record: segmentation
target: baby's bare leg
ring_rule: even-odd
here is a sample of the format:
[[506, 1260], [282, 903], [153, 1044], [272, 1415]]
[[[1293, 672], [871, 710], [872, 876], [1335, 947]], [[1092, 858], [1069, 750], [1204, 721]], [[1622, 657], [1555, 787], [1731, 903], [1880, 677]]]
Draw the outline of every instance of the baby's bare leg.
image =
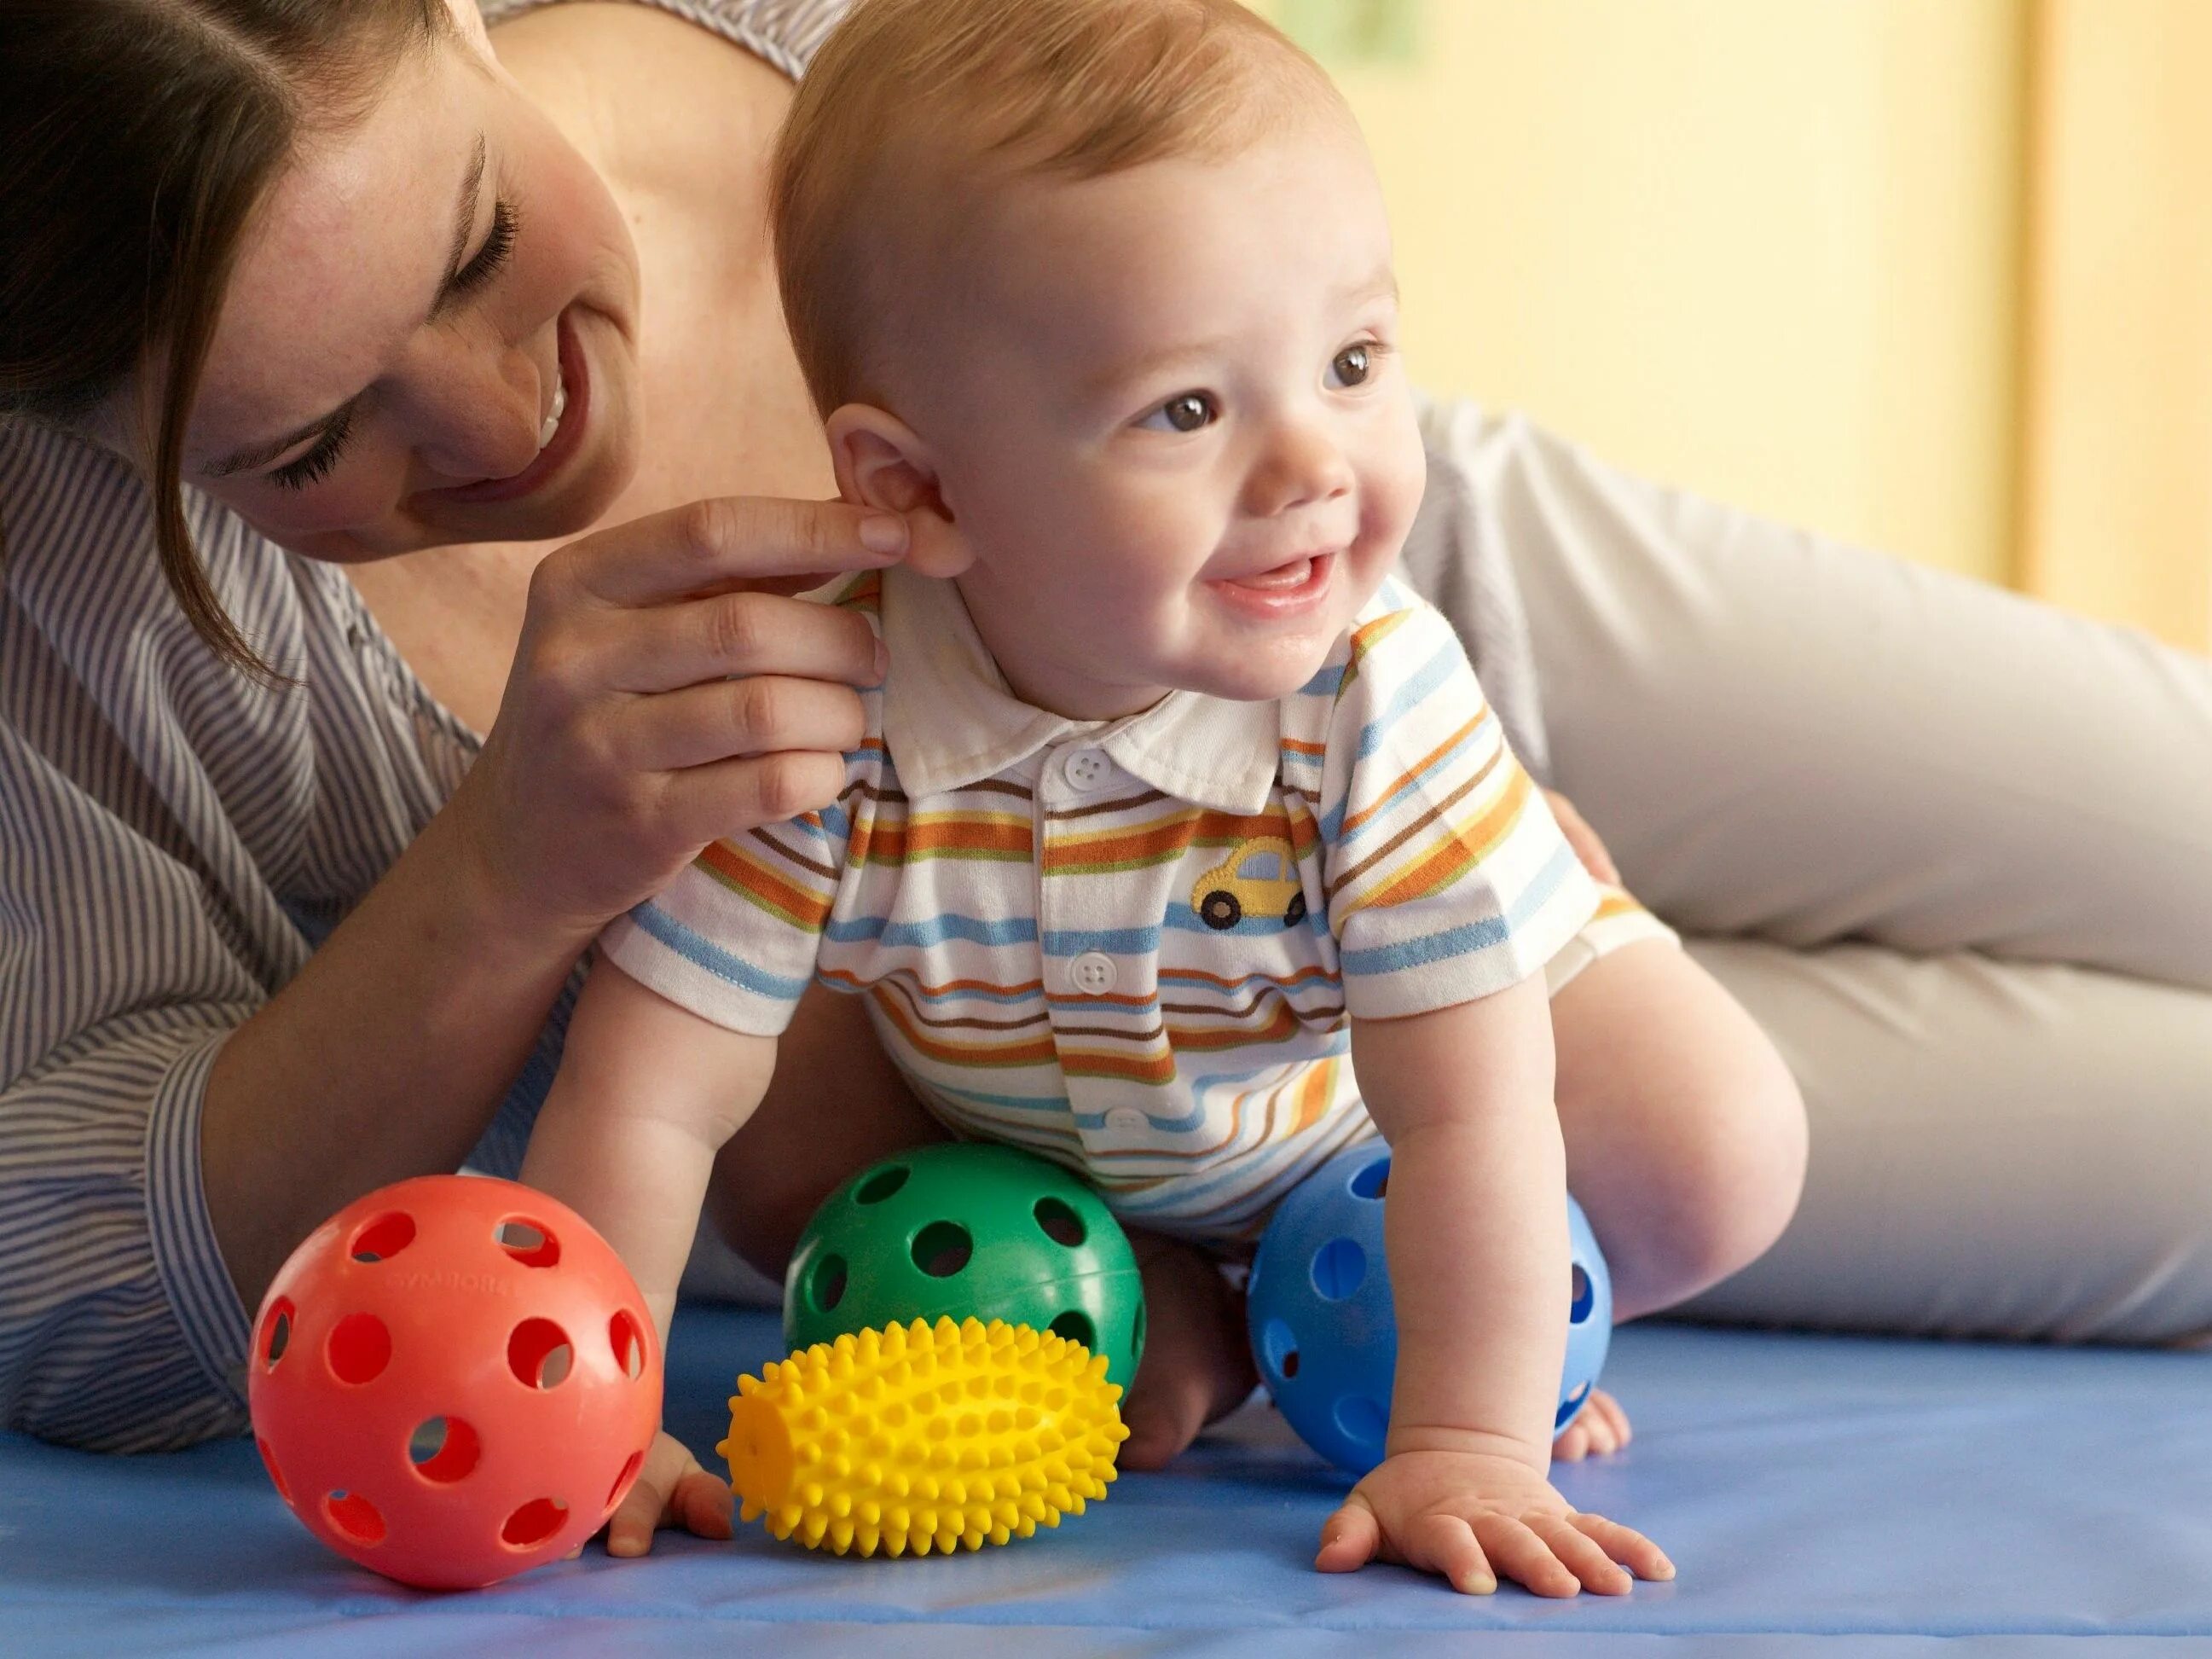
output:
[[1590, 963], [1552, 1000], [1557, 1057], [1556, 1092], [1570, 1189], [1584, 1210], [1609, 1266], [1616, 1324], [1676, 1304], [1749, 1264], [1778, 1237], [1796, 1206], [1807, 1157], [1806, 1117], [1798, 1091], [1778, 1052], [1749, 1016], [1702, 968], [1671, 943], [1650, 939], [1628, 945]]

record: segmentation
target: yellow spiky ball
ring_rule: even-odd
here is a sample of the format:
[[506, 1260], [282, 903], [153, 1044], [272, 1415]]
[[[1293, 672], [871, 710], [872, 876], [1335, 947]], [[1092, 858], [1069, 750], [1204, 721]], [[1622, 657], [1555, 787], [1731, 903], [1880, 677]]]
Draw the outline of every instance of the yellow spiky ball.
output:
[[763, 1517], [773, 1535], [843, 1554], [944, 1553], [1028, 1536], [1105, 1496], [1121, 1443], [1128, 1437], [1117, 1413], [1121, 1388], [1106, 1381], [1107, 1359], [1059, 1336], [1022, 1326], [942, 1319], [842, 1335], [738, 1378], [728, 1437], [716, 1447], [727, 1461], [744, 1522]]

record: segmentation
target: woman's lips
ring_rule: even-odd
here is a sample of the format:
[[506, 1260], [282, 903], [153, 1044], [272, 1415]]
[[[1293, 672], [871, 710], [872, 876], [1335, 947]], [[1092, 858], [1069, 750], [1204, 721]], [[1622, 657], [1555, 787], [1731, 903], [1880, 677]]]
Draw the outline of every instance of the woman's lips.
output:
[[592, 401], [589, 369], [568, 312], [562, 312], [557, 325], [559, 374], [566, 400], [551, 440], [526, 468], [510, 477], [432, 492], [448, 501], [465, 504], [511, 501], [532, 494], [555, 476], [580, 447], [590, 418]]

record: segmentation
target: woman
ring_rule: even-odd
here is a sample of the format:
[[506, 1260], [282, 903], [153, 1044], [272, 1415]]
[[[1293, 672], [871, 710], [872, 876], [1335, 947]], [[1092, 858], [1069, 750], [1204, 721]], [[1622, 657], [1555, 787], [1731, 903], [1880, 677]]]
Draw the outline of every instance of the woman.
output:
[[[705, 840], [828, 799], [876, 660], [849, 619], [787, 598], [817, 576], [896, 556], [898, 529], [836, 506], [759, 240], [764, 155], [794, 74], [838, 9], [834, 0], [679, 0], [472, 11], [466, 0], [0, 1], [0, 412], [9, 580], [0, 613], [0, 1395], [7, 1425], [82, 1445], [143, 1449], [237, 1430], [247, 1309], [295, 1243], [339, 1204], [387, 1180], [462, 1164], [511, 1171], [556, 1052], [576, 956], [606, 919], [659, 887]], [[1766, 1024], [1804, 1082], [1819, 1146], [1802, 1215], [1767, 1260], [1707, 1297], [1712, 1312], [1926, 1329], [2169, 1340], [2212, 1324], [2212, 1239], [2178, 1172], [2204, 1166], [2201, 1078], [2212, 1074], [2212, 689], [2203, 665], [1974, 588], [1792, 538], [1619, 477], [1535, 432], [1454, 409], [1433, 417], [1432, 528], [1408, 562], [1466, 629], [1524, 750], [1607, 827], [1631, 884], [1701, 935], [1700, 957]], [[715, 1209], [730, 1241], [771, 1266], [834, 1174], [926, 1129], [846, 999], [817, 997], [800, 1017], [769, 1103], [726, 1155]], [[1154, 1462], [1240, 1391], [1235, 1312], [1195, 1256], [1163, 1248], [1148, 1261], [1155, 1354], [1131, 1409]], [[1562, 999], [1560, 1097], [1640, 1090], [1662, 1135], [1668, 1087], [1632, 1050], [1577, 1044]], [[636, 1548], [659, 1502], [711, 1530], [726, 1493], [672, 1474], [627, 1504], [616, 1540]], [[146, 194], [179, 151], [193, 188]], [[882, 1101], [882, 1114], [817, 1114], [821, 1099]]]

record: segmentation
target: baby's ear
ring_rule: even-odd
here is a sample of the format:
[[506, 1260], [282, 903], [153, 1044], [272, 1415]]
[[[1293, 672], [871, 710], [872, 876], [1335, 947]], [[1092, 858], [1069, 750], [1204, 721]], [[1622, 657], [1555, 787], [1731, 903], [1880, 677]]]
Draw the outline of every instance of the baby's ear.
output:
[[941, 492], [935, 459], [920, 437], [896, 416], [871, 404], [848, 404], [837, 408], [828, 419], [826, 429], [841, 495], [846, 501], [900, 514], [909, 526], [909, 550], [902, 563], [922, 574], [945, 579], [958, 574], [974, 558]]

